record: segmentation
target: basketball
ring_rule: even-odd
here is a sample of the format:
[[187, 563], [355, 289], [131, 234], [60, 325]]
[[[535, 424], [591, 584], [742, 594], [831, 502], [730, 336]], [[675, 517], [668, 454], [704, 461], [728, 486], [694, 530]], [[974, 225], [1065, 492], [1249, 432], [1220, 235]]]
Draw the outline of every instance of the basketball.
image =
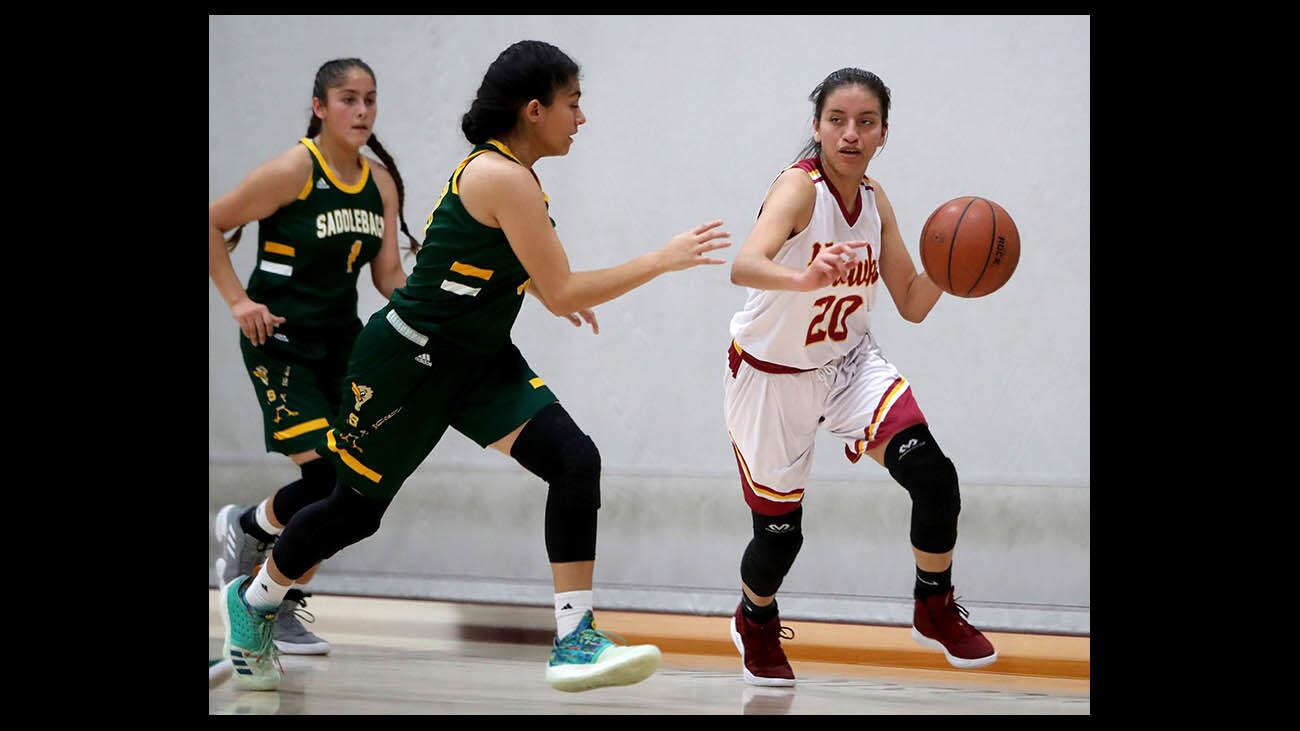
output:
[[1016, 224], [1005, 209], [995, 202], [975, 196], [965, 196], [943, 203], [926, 220], [921, 233], [920, 252], [922, 265], [932, 281], [947, 293], [968, 298], [983, 297], [1001, 288], [1010, 278], [1016, 269], [1020, 255], [1020, 240]]

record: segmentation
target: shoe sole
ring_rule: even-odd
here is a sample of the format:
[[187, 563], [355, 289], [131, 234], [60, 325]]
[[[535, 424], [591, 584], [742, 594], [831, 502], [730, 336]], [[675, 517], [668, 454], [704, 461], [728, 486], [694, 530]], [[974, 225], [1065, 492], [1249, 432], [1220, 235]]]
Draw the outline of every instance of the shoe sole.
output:
[[740, 655], [742, 663], [741, 665], [744, 678], [746, 682], [752, 685], [770, 687], [790, 687], [796, 684], [795, 679], [759, 677], [752, 674], [744, 663], [744, 651], [743, 642], [736, 627], [735, 617], [732, 616], [730, 626], [730, 633], [734, 643]]
[[546, 681], [556, 690], [567, 692], [578, 692], [598, 688], [630, 685], [643, 681], [655, 672], [660, 664], [661, 654], [658, 648], [652, 645], [645, 645], [642, 651], [627, 654], [621, 659], [605, 664], [587, 667], [581, 666], [566, 666], [548, 667], [546, 673]]
[[[228, 606], [228, 592], [230, 588], [240, 577], [236, 578], [224, 586], [220, 594], [221, 606], [220, 613], [222, 617], [224, 630], [223, 649], [223, 659], [228, 659], [232, 657], [231, 653], [232, 647], [230, 640], [232, 632]], [[244, 675], [236, 672], [234, 673], [236, 684], [247, 690], [262, 691], [278, 691], [279, 679], [273, 680]]]
[[218, 557], [215, 562], [216, 576], [219, 586], [224, 586], [227, 581], [224, 577], [226, 570], [226, 537], [229, 527], [230, 512], [238, 507], [233, 504], [224, 506], [219, 512], [214, 523], [214, 533], [220, 549]]
[[328, 642], [324, 641], [313, 643], [299, 643], [283, 642], [279, 640], [273, 640], [280, 654], [299, 655], [326, 655], [331, 651], [331, 646]]
[[949, 664], [960, 669], [971, 669], [983, 667], [991, 664], [997, 660], [998, 656], [996, 650], [989, 656], [983, 658], [965, 659], [953, 656], [941, 642], [932, 639], [922, 634], [914, 625], [912, 631], [912, 637], [920, 646], [942, 651]]
[[233, 663], [228, 659], [222, 659], [215, 663], [209, 667], [209, 690], [216, 688], [228, 680], [233, 674]]

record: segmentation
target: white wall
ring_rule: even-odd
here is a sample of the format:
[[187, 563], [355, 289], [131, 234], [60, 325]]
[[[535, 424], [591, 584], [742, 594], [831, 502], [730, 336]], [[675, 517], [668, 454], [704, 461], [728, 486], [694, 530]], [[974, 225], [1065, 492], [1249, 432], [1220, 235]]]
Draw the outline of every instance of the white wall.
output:
[[[545, 158], [536, 166], [571, 262], [577, 270], [613, 265], [662, 245], [671, 235], [709, 219], [724, 218], [734, 240], [729, 260], [748, 234], [766, 187], [807, 139], [812, 107], [806, 96], [831, 70], [853, 65], [879, 73], [893, 93], [888, 146], [868, 170], [889, 192], [915, 264], [920, 225], [939, 203], [968, 193], [996, 200], [1014, 216], [1023, 241], [1019, 269], [1002, 291], [978, 300], [944, 297], [922, 325], [904, 322], [882, 292], [872, 326], [888, 357], [907, 375], [940, 443], [959, 469], [964, 493], [1017, 486], [1066, 491], [1090, 487], [1090, 121], [1090, 20], [1085, 16], [779, 17], [434, 17], [212, 17], [209, 21], [209, 201], [232, 188], [252, 168], [291, 145], [306, 130], [314, 70], [327, 59], [358, 55], [375, 69], [379, 95], [378, 132], [407, 181], [406, 218], [417, 236], [438, 191], [469, 147], [458, 127], [488, 64], [510, 43], [527, 38], [551, 41], [582, 66], [583, 109], [588, 118], [567, 158]], [[513, 333], [517, 345], [600, 447], [607, 475], [711, 479], [733, 494], [736, 514], [745, 517], [722, 416], [720, 380], [729, 318], [744, 302], [744, 290], [730, 284], [725, 266], [671, 274], [597, 309], [603, 333], [580, 332], [528, 300]], [[274, 465], [284, 458], [264, 455], [258, 410], [236, 346], [237, 330], [215, 288], [209, 285], [209, 452], [213, 464]], [[509, 469], [503, 457], [451, 431], [424, 464], [440, 474]], [[868, 460], [850, 466], [836, 442], [822, 435], [808, 495], [816, 495], [818, 481], [888, 482], [887, 472]], [[363, 320], [383, 304], [364, 275], [360, 307]], [[253, 245], [235, 251], [235, 270], [246, 278], [254, 262]], [[1086, 534], [1081, 581], [1069, 601], [1087, 605]]]

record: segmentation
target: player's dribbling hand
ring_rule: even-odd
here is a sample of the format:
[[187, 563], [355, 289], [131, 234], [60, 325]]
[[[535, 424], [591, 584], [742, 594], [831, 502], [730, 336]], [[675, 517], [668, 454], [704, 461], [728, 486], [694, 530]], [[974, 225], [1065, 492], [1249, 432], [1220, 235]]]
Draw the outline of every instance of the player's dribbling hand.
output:
[[731, 246], [729, 241], [716, 241], [729, 236], [729, 232], [713, 230], [722, 224], [722, 220], [715, 220], [673, 237], [659, 252], [665, 272], [677, 271], [704, 264], [726, 264], [726, 260], [703, 257], [704, 253]]
[[868, 241], [850, 241], [835, 244], [821, 251], [805, 271], [795, 278], [795, 291], [810, 291], [831, 285], [834, 281], [846, 277], [849, 269], [855, 262], [855, 251], [869, 245]]
[[599, 334], [599, 326], [594, 312], [590, 309], [584, 309], [575, 314], [563, 315], [576, 327], [581, 327], [583, 320], [591, 325], [594, 334]]
[[256, 347], [265, 343], [277, 326], [285, 322], [285, 318], [274, 315], [266, 306], [249, 299], [245, 299], [232, 307], [232, 315], [239, 324], [242, 332]]

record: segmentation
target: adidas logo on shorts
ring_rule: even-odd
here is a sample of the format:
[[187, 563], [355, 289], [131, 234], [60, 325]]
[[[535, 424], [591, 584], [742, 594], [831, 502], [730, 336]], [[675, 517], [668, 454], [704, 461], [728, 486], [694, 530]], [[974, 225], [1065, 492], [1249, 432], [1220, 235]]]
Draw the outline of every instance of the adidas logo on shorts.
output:
[[426, 366], [431, 367], [431, 361], [430, 356], [426, 353], [422, 353], [415, 357], [416, 362], [420, 363]]

